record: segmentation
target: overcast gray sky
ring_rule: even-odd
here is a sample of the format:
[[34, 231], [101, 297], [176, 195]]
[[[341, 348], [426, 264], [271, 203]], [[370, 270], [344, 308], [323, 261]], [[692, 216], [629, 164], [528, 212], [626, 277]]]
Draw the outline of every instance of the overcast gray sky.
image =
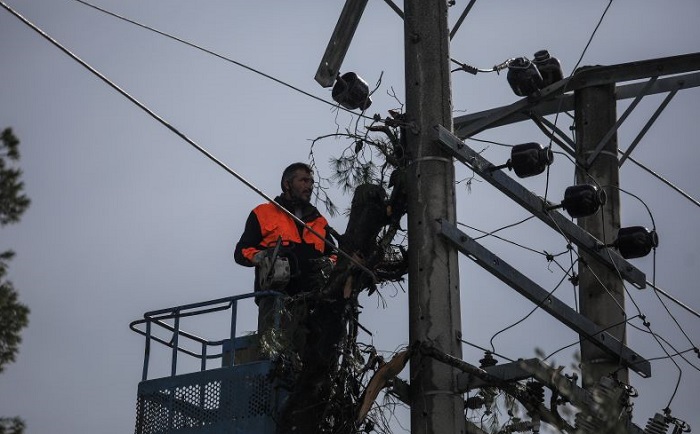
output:
[[[151, 310], [251, 291], [252, 271], [233, 264], [232, 252], [248, 213], [262, 199], [7, 12], [0, 8], [0, 127], [12, 126], [20, 139], [25, 183], [33, 204], [19, 224], [1, 229], [0, 250], [16, 250], [9, 277], [32, 312], [17, 361], [0, 374], [0, 416], [23, 416], [29, 434], [91, 432], [114, 434], [133, 431], [137, 385], [142, 371], [143, 339], [128, 330], [128, 323]], [[350, 115], [233, 64], [99, 12], [73, 0], [4, 1], [268, 194], [278, 194], [280, 172], [289, 162], [308, 159], [310, 140], [355, 124]], [[342, 1], [268, 1], [94, 0], [98, 5], [241, 62], [329, 101], [330, 93], [312, 79], [342, 6]], [[545, 48], [560, 59], [566, 75], [573, 69], [609, 1], [480, 0], [476, 4], [452, 42], [452, 58], [483, 68]], [[698, 52], [700, 5], [696, 0], [614, 0], [580, 65], [612, 64]], [[700, 309], [697, 285], [699, 208], [631, 163], [621, 168], [621, 187], [640, 197], [650, 209], [661, 239], [655, 265], [651, 256], [633, 262], [662, 288], [692, 308]], [[342, 69], [359, 72], [372, 85], [382, 78], [368, 113], [384, 116], [404, 101], [402, 20], [381, 0], [370, 1]], [[700, 89], [681, 90], [632, 154], [695, 198], [700, 197], [698, 178]], [[533, 305], [464, 258], [460, 267], [464, 339], [485, 348], [495, 333], [525, 317]], [[496, 351], [512, 359], [534, 357], [536, 347], [547, 354], [576, 341], [576, 335], [540, 310], [493, 340]], [[524, 211], [478, 180], [457, 185], [458, 221], [488, 232], [528, 216]], [[362, 322], [374, 335], [362, 337], [388, 353], [408, 343], [406, 295], [399, 287], [384, 287], [385, 308], [376, 296], [363, 297]], [[667, 304], [682, 332], [651, 290], [629, 288], [628, 315], [644, 314], [654, 330], [683, 352], [699, 340], [700, 320], [672, 303]], [[516, 102], [504, 75], [455, 73], [452, 80], [455, 116]], [[635, 401], [634, 421], [640, 425], [670, 403], [680, 372], [669, 359], [653, 360], [651, 379], [630, 376], [640, 395]], [[497, 240], [483, 242], [549, 290], [562, 278], [561, 270], [539, 256]], [[683, 376], [672, 404], [673, 415], [700, 429], [697, 402], [700, 360], [691, 352], [685, 354], [692, 365], [676, 357]], [[566, 243], [543, 224], [532, 221], [500, 234], [540, 251], [560, 252]], [[619, 131], [620, 148], [626, 149], [665, 96], [647, 96]], [[480, 133], [479, 138], [514, 144], [546, 140], [534, 126], [524, 123]], [[573, 180], [573, 165], [557, 154], [547, 197], [560, 197]], [[622, 225], [652, 226], [650, 215], [638, 200], [622, 194]], [[665, 355], [650, 335], [629, 329], [628, 345], [647, 359]], [[321, 177], [330, 173], [327, 157], [339, 154], [349, 143], [330, 139], [317, 144], [316, 157]], [[469, 142], [494, 163], [508, 159], [507, 148]], [[574, 290], [568, 283], [554, 295], [574, 306]], [[544, 196], [545, 179], [541, 177], [525, 181], [525, 186]], [[465, 344], [464, 359], [476, 365], [483, 352]], [[556, 354], [554, 363], [570, 367], [574, 351]], [[253, 330], [255, 309], [244, 312], [242, 330]], [[450, 12], [453, 24], [468, 2], [459, 0]], [[350, 199], [335, 188], [328, 193], [344, 207]], [[342, 232], [347, 222], [342, 215], [330, 220]], [[557, 124], [567, 131], [572, 119], [562, 114]], [[227, 330], [210, 326], [211, 336], [222, 338]], [[470, 176], [468, 169], [459, 167], [459, 179]], [[620, 114], [630, 100], [618, 103]]]

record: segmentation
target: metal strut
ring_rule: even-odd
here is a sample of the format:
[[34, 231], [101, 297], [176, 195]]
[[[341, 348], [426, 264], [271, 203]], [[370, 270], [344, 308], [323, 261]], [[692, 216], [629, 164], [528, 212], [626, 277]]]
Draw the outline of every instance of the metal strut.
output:
[[494, 254], [465, 234], [451, 223], [442, 219], [440, 233], [448, 240], [462, 253], [472, 259], [485, 269], [568, 327], [583, 337], [589, 340], [615, 359], [619, 359], [622, 364], [646, 378], [651, 376], [651, 367], [649, 361], [630, 349], [615, 337], [604, 330], [587, 318], [581, 315]]
[[605, 244], [556, 211], [552, 210], [546, 211], [543, 199], [532, 193], [501, 171], [488, 170], [495, 166], [442, 126], [438, 126], [438, 139], [446, 151], [450, 152], [453, 157], [470, 167], [485, 180], [491, 184], [507, 196], [554, 229], [561, 232], [581, 249], [607, 266], [636, 287], [642, 289], [646, 287], [646, 275], [619, 255], [616, 251], [604, 247]]

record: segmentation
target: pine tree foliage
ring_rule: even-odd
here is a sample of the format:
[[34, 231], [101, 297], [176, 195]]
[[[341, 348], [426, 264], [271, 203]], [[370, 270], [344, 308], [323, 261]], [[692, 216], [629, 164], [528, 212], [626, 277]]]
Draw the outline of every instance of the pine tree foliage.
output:
[[[30, 199], [23, 193], [24, 185], [21, 179], [22, 172], [16, 165], [20, 159], [19, 146], [20, 142], [13, 133], [11, 128], [5, 128], [0, 135], [0, 227], [10, 224], [19, 222], [22, 215], [30, 205]], [[21, 332], [28, 324], [29, 309], [19, 301], [17, 293], [11, 281], [7, 280], [8, 268], [8, 263], [14, 256], [14, 251], [0, 252], [0, 373], [7, 364], [15, 361], [21, 342]], [[11, 418], [0, 418], [0, 434], [21, 434], [24, 430], [24, 422], [18, 417]]]
[[0, 226], [18, 222], [21, 216], [28, 207], [30, 203], [29, 199], [23, 192], [24, 185], [21, 179], [22, 171], [14, 165], [20, 159], [19, 148], [19, 141], [13, 133], [11, 128], [6, 128], [0, 135]]
[[6, 279], [8, 261], [12, 258], [13, 252], [8, 251], [0, 254], [0, 372], [4, 371], [4, 366], [9, 363], [14, 361], [21, 342], [21, 330], [28, 325], [28, 321], [29, 309], [18, 301], [18, 296], [11, 282]]
[[24, 432], [25, 424], [23, 420], [17, 417], [12, 418], [0, 418], [0, 434], [21, 434]]
[[[391, 433], [390, 421], [393, 417], [392, 406], [399, 405], [397, 400], [386, 393], [382, 403], [374, 401], [375, 395], [368, 397], [364, 393], [369, 383], [387, 364], [372, 345], [357, 341], [361, 326], [359, 316], [362, 309], [358, 299], [360, 293], [377, 294], [383, 301], [380, 286], [402, 282], [407, 271], [405, 230], [401, 228], [401, 221], [406, 211], [406, 195], [404, 177], [406, 160], [400, 134], [399, 113], [393, 113], [391, 118], [381, 120], [377, 118], [360, 133], [358, 121], [352, 128], [315, 138], [311, 144], [310, 158], [317, 180], [315, 195], [332, 216], [338, 211], [326, 192], [334, 186], [353, 197], [351, 207], [347, 210], [348, 224], [345, 233], [337, 236], [339, 248], [360, 262], [369, 273], [354, 267], [346, 257], [339, 256], [337, 264], [323, 290], [308, 297], [319, 297], [319, 303], [328, 303], [315, 311], [331, 311], [342, 331], [332, 340], [336, 343], [332, 363], [318, 370], [313, 360], [305, 360], [294, 390], [299, 397], [307, 400], [289, 412], [298, 415], [289, 420], [302, 432], [316, 432], [322, 434]], [[325, 174], [316, 163], [314, 149], [318, 143], [328, 139], [335, 139], [344, 146], [340, 153], [330, 159], [330, 175]], [[362, 406], [369, 410], [361, 416], [358, 412]], [[313, 375], [304, 375], [304, 370], [313, 371]]]

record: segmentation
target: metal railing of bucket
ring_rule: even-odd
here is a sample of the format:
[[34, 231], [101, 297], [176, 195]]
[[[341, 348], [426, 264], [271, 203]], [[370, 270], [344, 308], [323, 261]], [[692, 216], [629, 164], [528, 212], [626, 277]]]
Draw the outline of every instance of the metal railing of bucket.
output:
[[[251, 298], [272, 297], [279, 297], [281, 293], [273, 291], [259, 291], [261, 292], [250, 293], [207, 301], [146, 312], [143, 319], [131, 322], [129, 326], [132, 330], [146, 337], [142, 377], [142, 381], [147, 381], [152, 341], [162, 344], [172, 349], [171, 356], [171, 376], [175, 376], [177, 372], [178, 352], [201, 360], [200, 370], [204, 372], [207, 368], [207, 361], [213, 359], [224, 359], [228, 367], [234, 365], [235, 350], [241, 345], [236, 345], [237, 340], [245, 341], [246, 336], [236, 338], [237, 310], [239, 301]], [[191, 317], [230, 310], [231, 310], [230, 332], [229, 337], [219, 340], [209, 340], [180, 329], [180, 320], [187, 317]], [[173, 335], [169, 340], [153, 335], [153, 326], [160, 327]], [[182, 341], [198, 343], [202, 349], [198, 352], [185, 348]], [[211, 354], [211, 348], [221, 348], [218, 352]], [[231, 344], [228, 350], [224, 347], [227, 342]], [[165, 321], [173, 321], [171, 324]], [[229, 356], [226, 361], [225, 355]], [[145, 326], [145, 330], [140, 327]]]

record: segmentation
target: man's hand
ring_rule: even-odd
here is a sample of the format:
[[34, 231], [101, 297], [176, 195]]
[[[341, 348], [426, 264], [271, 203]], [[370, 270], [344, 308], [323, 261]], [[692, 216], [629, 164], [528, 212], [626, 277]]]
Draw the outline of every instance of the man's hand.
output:
[[261, 250], [255, 254], [251, 260], [251, 261], [255, 266], [259, 266], [263, 259], [267, 253], [267, 251], [265, 250]]

